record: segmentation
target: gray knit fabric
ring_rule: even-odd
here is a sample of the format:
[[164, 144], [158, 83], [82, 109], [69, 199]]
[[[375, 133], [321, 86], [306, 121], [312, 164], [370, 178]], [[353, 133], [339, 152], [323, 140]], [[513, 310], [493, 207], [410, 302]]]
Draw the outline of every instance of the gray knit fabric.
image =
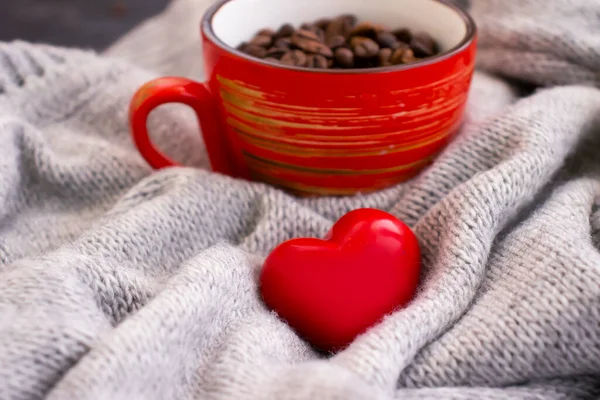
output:
[[[200, 1], [178, 0], [161, 16], [145, 23], [102, 55], [19, 42], [0, 44], [0, 399], [242, 399], [281, 400], [440, 399], [596, 399], [600, 397], [600, 94], [600, 2], [596, 0], [471, 0], [472, 11], [481, 29], [480, 69], [474, 79], [463, 131], [437, 161], [414, 180], [375, 194], [350, 198], [299, 199], [264, 185], [236, 180], [210, 173], [194, 117], [180, 107], [162, 107], [153, 114], [149, 126], [160, 146], [189, 167], [153, 172], [135, 151], [127, 129], [127, 104], [138, 85], [162, 73], [202, 76], [197, 34], [198, 18], [207, 4]], [[413, 227], [422, 245], [424, 265], [422, 284], [414, 303], [387, 317], [343, 351], [329, 358], [316, 353], [259, 300], [256, 280], [264, 254], [286, 238], [323, 235], [335, 219], [351, 209], [367, 206], [391, 211]]]

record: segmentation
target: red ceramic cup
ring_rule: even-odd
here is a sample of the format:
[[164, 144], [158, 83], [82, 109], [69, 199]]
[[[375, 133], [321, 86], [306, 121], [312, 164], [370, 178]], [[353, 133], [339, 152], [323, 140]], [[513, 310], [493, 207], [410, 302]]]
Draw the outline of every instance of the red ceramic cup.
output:
[[[213, 6], [204, 16], [201, 24], [206, 80], [202, 83], [175, 77], [159, 78], [144, 85], [132, 99], [130, 110], [131, 129], [136, 146], [152, 167], [159, 168], [177, 165], [150, 142], [146, 126], [147, 115], [160, 104], [175, 102], [187, 104], [197, 113], [212, 167], [215, 171], [236, 177], [265, 182], [302, 195], [346, 195], [377, 190], [411, 178], [427, 165], [446, 145], [461, 123], [474, 66], [476, 47], [476, 30], [473, 20], [464, 12], [439, 0], [224, 0]], [[437, 56], [410, 64], [376, 69], [320, 70], [285, 66], [253, 58], [236, 50], [237, 46], [263, 28], [277, 29], [283, 23], [296, 24], [346, 13], [355, 14], [359, 19], [384, 24], [392, 28], [407, 27], [412, 30], [426, 32], [439, 42], [442, 52]]]

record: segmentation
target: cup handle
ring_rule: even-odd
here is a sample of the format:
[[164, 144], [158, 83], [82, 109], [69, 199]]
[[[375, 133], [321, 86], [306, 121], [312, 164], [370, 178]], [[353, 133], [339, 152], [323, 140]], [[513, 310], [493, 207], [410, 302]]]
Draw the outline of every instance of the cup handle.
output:
[[129, 120], [131, 133], [135, 144], [141, 154], [152, 167], [157, 169], [179, 165], [155, 147], [150, 139], [147, 127], [147, 119], [151, 111], [161, 105], [168, 103], [182, 103], [191, 107], [197, 115], [207, 151], [209, 156], [212, 169], [216, 172], [231, 174], [226, 151], [227, 145], [219, 131], [218, 117], [214, 98], [205, 85], [185, 78], [177, 77], [161, 77], [146, 83], [135, 93], [130, 103], [129, 112]]

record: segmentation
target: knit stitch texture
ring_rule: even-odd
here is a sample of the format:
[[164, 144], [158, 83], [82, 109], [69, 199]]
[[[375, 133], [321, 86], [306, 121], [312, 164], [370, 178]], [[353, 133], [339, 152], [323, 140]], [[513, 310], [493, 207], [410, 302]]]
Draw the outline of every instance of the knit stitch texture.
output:
[[[410, 182], [368, 196], [300, 199], [273, 188], [211, 173], [194, 116], [176, 106], [161, 107], [152, 114], [149, 125], [158, 146], [189, 167], [153, 172], [135, 150], [127, 128], [127, 106], [134, 91], [146, 81], [163, 74], [202, 78], [197, 23], [208, 2], [176, 0], [165, 13], [141, 25], [103, 54], [20, 42], [0, 43], [0, 399], [102, 400], [139, 399], [323, 400], [402, 399], [596, 399], [600, 397], [600, 4], [597, 0], [471, 0], [471, 11], [480, 26], [480, 55], [462, 132], [430, 167]], [[410, 306], [391, 314], [338, 354], [328, 357], [318, 354], [260, 302], [256, 281], [263, 257], [280, 242], [294, 237], [323, 235], [338, 217], [359, 206], [386, 209], [412, 226], [422, 245], [424, 268], [420, 291]]]

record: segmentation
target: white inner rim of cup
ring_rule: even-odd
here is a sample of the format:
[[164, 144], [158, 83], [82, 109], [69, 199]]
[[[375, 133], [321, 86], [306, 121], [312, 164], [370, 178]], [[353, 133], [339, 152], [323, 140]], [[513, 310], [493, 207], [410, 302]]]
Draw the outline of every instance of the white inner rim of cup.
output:
[[285, 23], [290, 23], [297, 27], [302, 23], [309, 22], [326, 17], [333, 17], [343, 14], [355, 14], [360, 21], [368, 21], [385, 25], [392, 29], [407, 28], [414, 32], [422, 31], [431, 35], [438, 43], [443, 53], [459, 45], [468, 33], [465, 21], [453, 8], [434, 0], [232, 0], [221, 7], [214, 16], [212, 22], [213, 32], [222, 42], [231, 47], [237, 47], [240, 43], [247, 41], [263, 28], [270, 28], [275, 30]]

